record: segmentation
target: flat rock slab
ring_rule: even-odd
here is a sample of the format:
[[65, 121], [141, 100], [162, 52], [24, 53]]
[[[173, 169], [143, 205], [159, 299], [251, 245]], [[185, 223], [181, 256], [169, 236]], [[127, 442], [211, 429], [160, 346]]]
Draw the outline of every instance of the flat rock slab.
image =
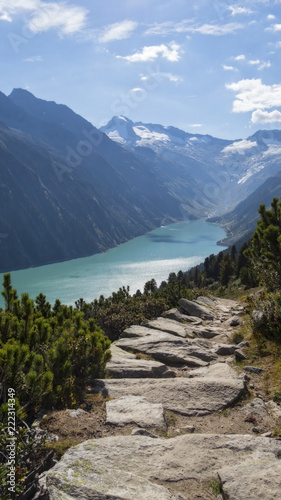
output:
[[[150, 332], [138, 337], [123, 338], [116, 342], [116, 346], [128, 351], [142, 353], [149, 355], [156, 359], [165, 363], [186, 365], [192, 367], [206, 366], [207, 363], [218, 360], [218, 355], [214, 352], [217, 348], [211, 343], [205, 340], [197, 339], [184, 339], [168, 333], [146, 328]], [[130, 330], [136, 330], [137, 334], [141, 328], [145, 327], [131, 327]]]
[[175, 372], [169, 369], [165, 364], [152, 360], [137, 359], [136, 355], [127, 352], [119, 348], [113, 343], [110, 348], [112, 355], [111, 360], [107, 363], [106, 368], [107, 377], [116, 378], [164, 378], [175, 377]]
[[244, 380], [237, 377], [221, 379], [217, 378], [211, 374], [206, 373], [201, 376], [191, 378], [179, 377], [172, 379], [130, 379], [108, 380], [97, 380], [92, 389], [93, 392], [100, 392], [105, 396], [115, 399], [127, 396], [143, 396], [149, 403], [162, 403], [165, 410], [171, 410], [187, 416], [200, 416], [210, 414], [222, 409], [235, 402], [244, 391]]
[[162, 331], [181, 337], [185, 338], [190, 330], [191, 329], [186, 329], [185, 326], [174, 320], [160, 317], [155, 320], [150, 321], [144, 325], [150, 328]]
[[116, 361], [111, 361], [107, 363], [106, 368], [106, 372], [109, 377], [118, 379], [122, 378], [171, 378], [176, 376], [174, 371], [170, 369], [164, 364], [156, 361], [152, 361], [139, 359], [131, 360], [122, 362], [122, 360]]
[[222, 328], [211, 326], [204, 326], [201, 324], [193, 323], [185, 325], [180, 323], [177, 321], [160, 317], [155, 320], [150, 321], [143, 326], [151, 328], [165, 332], [184, 338], [186, 337], [193, 338], [197, 336], [201, 338], [212, 338], [218, 335], [226, 333], [224, 332], [226, 331]]
[[144, 427], [150, 427], [154, 426], [163, 428], [166, 427], [164, 416], [164, 409], [162, 403], [149, 403], [144, 397], [136, 396], [126, 396], [116, 400], [106, 402], [106, 423], [113, 424], [118, 426], [126, 424], [135, 424]]
[[121, 360], [125, 360], [127, 361], [131, 359], [136, 359], [136, 355], [123, 350], [118, 347], [117, 346], [115, 342], [114, 342], [110, 345], [111, 359], [112, 360], [117, 361]]
[[244, 374], [238, 375], [237, 371], [228, 364], [224, 362], [219, 362], [221, 363], [216, 363], [205, 367], [192, 370], [189, 373], [189, 377], [210, 378], [215, 378], [218, 380], [232, 379], [233, 380], [239, 379], [244, 381], [245, 379]]
[[[156, 484], [144, 478], [137, 476], [133, 473], [118, 469], [110, 470], [106, 469], [102, 470], [93, 468], [91, 462], [78, 458], [73, 465], [66, 469], [67, 474], [63, 472], [56, 473], [48, 477], [47, 482], [47, 489], [50, 500], [133, 500], [182, 500], [182, 497], [172, 495], [165, 487]], [[128, 471], [132, 467], [128, 463]]]
[[281, 494], [281, 465], [280, 460], [270, 461], [266, 460], [259, 462], [256, 460], [251, 463], [247, 462], [231, 467], [225, 467], [219, 471], [219, 475], [222, 485], [222, 489], [226, 499], [233, 500], [280, 500]]
[[187, 336], [190, 336], [209, 339], [215, 337], [219, 335], [223, 335], [225, 334], [225, 330], [224, 329], [217, 326], [213, 326], [209, 325], [208, 326], [200, 325], [189, 325], [185, 327], [188, 334]]
[[214, 316], [212, 312], [206, 307], [205, 306], [195, 302], [190, 301], [184, 298], [179, 299], [180, 311], [188, 315], [193, 316], [199, 317], [205, 320], [213, 320]]
[[212, 308], [215, 308], [216, 306], [215, 298], [214, 297], [200, 296], [193, 302]]
[[167, 311], [162, 314], [162, 317], [171, 319], [175, 320], [179, 322], [197, 324], [199, 325], [202, 324], [202, 320], [200, 318], [193, 316], [189, 316], [181, 313], [178, 309], [174, 308]]
[[143, 337], [149, 335], [151, 335], [151, 329], [145, 326], [137, 325], [132, 325], [124, 330], [121, 336], [121, 338], [136, 338]]
[[[200, 481], [216, 477], [219, 471], [224, 490], [228, 492], [228, 500], [270, 500], [281, 497], [275, 496], [280, 478], [280, 468], [281, 442], [273, 439], [243, 435], [186, 434], [175, 438], [165, 439], [137, 435], [131, 436], [116, 436], [86, 441], [68, 450], [63, 457], [47, 474], [47, 489], [51, 500], [95, 499], [112, 500], [181, 500], [195, 497], [189, 495], [189, 486], [195, 478]], [[257, 469], [253, 485], [246, 472], [247, 465], [251, 474]], [[263, 495], [256, 494], [257, 483]], [[182, 483], [183, 494], [177, 494]], [[237, 480], [235, 485], [233, 479], [235, 475]], [[269, 482], [265, 473], [269, 474]]]

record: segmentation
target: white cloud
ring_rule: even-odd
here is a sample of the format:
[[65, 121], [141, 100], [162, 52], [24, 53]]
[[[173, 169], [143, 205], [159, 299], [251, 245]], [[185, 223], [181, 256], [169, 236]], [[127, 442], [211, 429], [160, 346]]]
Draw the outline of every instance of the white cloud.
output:
[[236, 68], [232, 66], [225, 65], [223, 64], [222, 66], [225, 71], [238, 71], [237, 68]]
[[117, 58], [126, 60], [129, 62], [142, 62], [151, 61], [157, 59], [158, 57], [162, 57], [167, 60], [171, 62], [175, 62], [179, 61], [180, 57], [181, 50], [181, 46], [175, 43], [176, 42], [172, 42], [167, 45], [163, 44], [154, 46], [147, 46], [143, 47], [142, 51], [128, 56], [116, 56]]
[[191, 124], [188, 126], [198, 128], [203, 127], [203, 124], [199, 123], [193, 123], [195, 124]]
[[262, 83], [262, 79], [244, 79], [235, 83], [227, 84], [226, 88], [235, 92], [236, 93], [236, 97], [233, 103], [233, 112], [238, 113], [252, 111], [259, 109], [268, 109], [281, 106], [281, 84], [266, 85]]
[[237, 61], [243, 61], [252, 66], [257, 66], [258, 68], [256, 69], [260, 70], [271, 67], [271, 62], [269, 61], [261, 61], [260, 59], [248, 60], [244, 54], [242, 54], [232, 58]]
[[159, 80], [160, 82], [161, 78], [167, 79], [171, 82], [175, 83], [179, 83], [183, 81], [184, 80], [183, 77], [171, 73], [165, 72], [153, 72], [155, 73], [151, 73], [149, 76], [143, 75], [141, 75], [141, 80], [144, 81], [149, 80], [150, 77], [154, 77], [158, 80]]
[[12, 18], [9, 13], [4, 11], [3, 10], [2, 14], [0, 10], [0, 20], [6, 21], [8, 22], [12, 22]]
[[254, 142], [247, 140], [242, 140], [233, 143], [228, 146], [227, 146], [221, 151], [224, 153], [234, 153], [245, 154], [245, 151], [257, 146], [257, 142], [255, 140]]
[[253, 65], [258, 65], [262, 62], [258, 59], [254, 60], [250, 60], [249, 59], [248, 64]]
[[267, 28], [266, 27], [266, 31], [278, 32], [281, 31], [281, 24], [275, 24], [271, 26]]
[[107, 43], [112, 41], [117, 40], [125, 39], [131, 36], [132, 32], [135, 30], [139, 23], [129, 20], [125, 20], [118, 23], [111, 24], [105, 27], [102, 33], [99, 37], [99, 41], [102, 43]]
[[145, 35], [166, 35], [174, 33], [182, 33], [187, 31], [189, 26], [190, 26], [191, 22], [190, 20], [182, 20], [181, 22], [177, 23], [176, 23], [169, 21], [161, 23], [154, 23], [150, 28], [146, 30]]
[[207, 23], [202, 25], [198, 27], [190, 27], [186, 28], [186, 31], [193, 33], [198, 33], [206, 35], [219, 36], [236, 33], [235, 32], [238, 30], [243, 28], [244, 26], [242, 24], [234, 23], [229, 23], [224, 25], [220, 25], [210, 24]]
[[197, 25], [191, 24], [191, 20], [183, 20], [179, 23], [173, 23], [169, 21], [162, 23], [156, 23], [145, 32], [145, 35], [167, 35], [173, 33], [201, 33], [199, 34], [218, 36], [234, 33], [238, 30], [243, 28], [243, 24], [234, 23], [230, 23], [222, 25], [210, 24]]
[[231, 10], [231, 14], [232, 16], [244, 14], [250, 14], [254, 12], [250, 9], [243, 7], [233, 6], [229, 6], [228, 9]]
[[15, 16], [26, 12], [29, 13], [29, 17], [26, 23], [27, 28], [34, 33], [38, 33], [46, 31], [53, 28], [57, 28], [61, 34], [72, 34], [81, 30], [86, 25], [87, 10], [82, 7], [69, 4], [65, 2], [49, 2], [49, 3], [39, 0], [9, 0], [0, 0], [0, 19], [11, 22]]
[[32, 17], [28, 24], [30, 30], [35, 33], [45, 32], [52, 28], [58, 28], [62, 34], [72, 34], [81, 30], [85, 26], [86, 20], [86, 9], [72, 5], [68, 5], [63, 3], [44, 3], [42, 2], [40, 7]]
[[24, 11], [29, 11], [36, 10], [40, 4], [40, 0], [0, 0], [0, 19], [5, 21], [12, 22], [14, 15], [22, 13]]
[[246, 58], [247, 57], [243, 54], [241, 54], [239, 55], [235, 57], [234, 56], [234, 60], [239, 61], [245, 60]]
[[281, 112], [277, 110], [276, 110], [269, 112], [258, 109], [252, 113], [251, 121], [254, 123], [281, 123]]
[[171, 33], [175, 31], [174, 25], [169, 21], [162, 23], [156, 23], [146, 30], [144, 34], [147, 35], [166, 35]]
[[262, 70], [262, 69], [271, 67], [271, 62], [269, 61], [263, 61], [265, 62], [260, 62], [262, 63], [258, 66], [258, 70]]
[[273, 20], [277, 17], [275, 15], [269, 14], [267, 17], [268, 20]]
[[33, 63], [34, 62], [42, 62], [43, 60], [42, 56], [38, 55], [40, 56], [34, 56], [24, 59], [24, 62], [29, 62]]
[[176, 83], [182, 82], [184, 80], [183, 77], [181, 77], [177, 75], [175, 75], [171, 73], [161, 73], [161, 75], [165, 78], [166, 78], [170, 81]]

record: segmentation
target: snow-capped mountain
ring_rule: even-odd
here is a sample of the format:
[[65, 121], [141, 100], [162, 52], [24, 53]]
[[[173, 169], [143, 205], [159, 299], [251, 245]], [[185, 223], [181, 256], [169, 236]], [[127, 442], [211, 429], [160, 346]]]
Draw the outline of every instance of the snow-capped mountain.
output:
[[[173, 127], [168, 127], [157, 124], [146, 124], [139, 122], [134, 122], [123, 116], [115, 116], [101, 130], [107, 134], [110, 138], [128, 149], [132, 150], [140, 156], [154, 162], [167, 173], [167, 166], [164, 162], [169, 161], [171, 169], [175, 170], [179, 166], [183, 180], [187, 174], [198, 181], [205, 195], [217, 200], [217, 207], [210, 215], [228, 210], [244, 199], [267, 179], [281, 170], [281, 131], [277, 130], [269, 131], [263, 130], [246, 139], [240, 139], [232, 141], [215, 138], [209, 135], [192, 134]], [[153, 156], [149, 155], [149, 150], [153, 150]]]
[[141, 122], [134, 122], [123, 116], [114, 116], [108, 123], [100, 129], [108, 135], [113, 140], [118, 143], [130, 148], [143, 147], [149, 147], [155, 151], [160, 152], [167, 149], [188, 154], [198, 160], [198, 152], [205, 156], [207, 149], [212, 149], [215, 154], [231, 143], [231, 141], [216, 139], [209, 135], [191, 134], [177, 128], [170, 126], [166, 127], [158, 124], [145, 124]]

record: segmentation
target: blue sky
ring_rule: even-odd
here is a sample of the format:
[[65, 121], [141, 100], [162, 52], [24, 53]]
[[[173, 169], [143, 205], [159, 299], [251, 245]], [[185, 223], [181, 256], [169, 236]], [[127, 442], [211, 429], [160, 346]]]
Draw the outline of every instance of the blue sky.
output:
[[217, 137], [232, 139], [245, 138], [259, 129], [281, 128], [281, 0], [198, 0], [194, 1], [184, 0], [104, 0], [59, 1], [35, 0], [0, 0], [0, 90], [6, 94], [19, 87], [27, 89], [38, 97], [66, 104], [97, 126], [103, 125], [114, 115], [124, 115], [133, 120], [175, 126], [193, 133], [210, 134]]

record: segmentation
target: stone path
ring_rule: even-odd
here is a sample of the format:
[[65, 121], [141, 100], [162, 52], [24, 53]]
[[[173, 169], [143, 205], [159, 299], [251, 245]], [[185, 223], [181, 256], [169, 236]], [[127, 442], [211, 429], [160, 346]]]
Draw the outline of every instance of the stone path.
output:
[[[180, 299], [180, 308], [168, 311], [161, 317], [140, 326], [132, 326], [124, 331], [121, 339], [111, 346], [112, 358], [107, 367], [108, 379], [97, 381], [92, 390], [101, 393], [108, 398], [106, 405], [107, 423], [119, 427], [132, 423], [138, 427], [128, 436], [120, 435], [87, 441], [67, 451], [63, 458], [47, 475], [47, 483], [50, 500], [94, 499], [99, 500], [210, 500], [215, 498], [233, 500], [272, 500], [281, 498], [281, 441], [274, 438], [243, 434], [226, 434], [196, 433], [196, 425], [186, 426], [186, 433], [177, 437], [163, 438], [167, 424], [167, 412], [195, 420], [205, 415], [215, 416], [217, 412], [235, 404], [247, 390], [246, 371], [239, 375], [233, 362], [237, 354], [243, 355], [243, 344], [233, 345], [227, 340], [240, 323], [243, 309], [239, 303], [224, 299], [200, 297], [195, 302]], [[270, 405], [257, 398], [243, 406], [244, 420], [252, 419], [254, 424], [267, 419]], [[221, 489], [221, 493], [211, 493], [206, 486], [211, 482]]]

